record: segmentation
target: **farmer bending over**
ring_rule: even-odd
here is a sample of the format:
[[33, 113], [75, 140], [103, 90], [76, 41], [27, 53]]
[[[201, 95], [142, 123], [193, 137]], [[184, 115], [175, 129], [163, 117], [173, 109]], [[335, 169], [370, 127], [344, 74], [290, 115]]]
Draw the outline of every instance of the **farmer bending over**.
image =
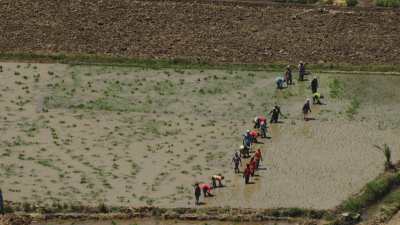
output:
[[322, 94], [321, 96], [320, 93], [316, 92], [313, 94], [313, 104], [317, 104], [322, 105], [324, 104], [319, 100], [323, 98]]
[[275, 81], [276, 81], [277, 89], [282, 89], [284, 88], [285, 80], [283, 77], [277, 77]]
[[199, 185], [201, 189], [203, 192], [204, 197], [210, 197], [214, 195], [211, 192], [211, 188], [210, 184], [206, 183], [203, 183]]
[[218, 182], [218, 187], [223, 187], [222, 181], [224, 178], [225, 177], [220, 174], [217, 175], [214, 175], [211, 177], [213, 188], [216, 188], [217, 186], [217, 180]]

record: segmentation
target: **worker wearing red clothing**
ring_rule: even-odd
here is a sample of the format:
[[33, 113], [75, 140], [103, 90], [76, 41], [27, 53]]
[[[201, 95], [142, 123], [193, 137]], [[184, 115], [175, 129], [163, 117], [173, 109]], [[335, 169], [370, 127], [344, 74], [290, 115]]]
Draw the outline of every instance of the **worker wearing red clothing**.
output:
[[259, 132], [258, 134], [257, 130], [253, 130], [249, 132], [250, 137], [251, 135], [252, 143], [257, 143], [257, 137], [259, 136]]
[[250, 166], [251, 176], [254, 176], [256, 168], [256, 162], [253, 156], [250, 160], [249, 165], [250, 165], [249, 168]]
[[263, 122], [265, 122], [266, 124], [267, 118], [263, 116], [259, 116], [258, 118], [260, 123]]
[[251, 176], [251, 172], [250, 165], [248, 164], [246, 164], [246, 168], [243, 173], [243, 176], [245, 180], [245, 184], [249, 184], [250, 176]]
[[262, 154], [260, 149], [258, 149], [255, 154], [254, 156], [256, 163], [256, 169], [258, 169], [260, 164], [260, 161], [262, 161]]
[[263, 116], [257, 116], [256, 118], [255, 116], [254, 123], [254, 129], [256, 129], [260, 128], [260, 125], [262, 121], [266, 122], [266, 118]]
[[203, 183], [199, 185], [201, 189], [203, 192], [204, 197], [213, 196], [213, 194], [211, 192], [211, 188], [210, 184], [206, 183]]

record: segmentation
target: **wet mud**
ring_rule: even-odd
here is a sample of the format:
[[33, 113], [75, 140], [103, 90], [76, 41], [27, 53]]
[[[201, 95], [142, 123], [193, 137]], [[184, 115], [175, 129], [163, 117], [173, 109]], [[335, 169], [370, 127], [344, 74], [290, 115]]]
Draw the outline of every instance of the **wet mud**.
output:
[[[274, 84], [276, 73], [236, 71], [162, 70], [148, 70], [135, 68], [90, 66], [73, 66], [52, 64], [0, 63], [3, 67], [0, 102], [1, 111], [0, 160], [0, 181], [5, 199], [10, 201], [26, 203], [20, 210], [38, 205], [45, 205], [70, 211], [77, 205], [143, 206], [178, 207], [195, 207], [192, 185], [196, 182], [210, 182], [211, 175], [220, 173], [225, 176], [224, 187], [213, 190], [215, 197], [200, 199], [204, 203], [201, 207], [227, 207], [258, 208], [297, 207], [319, 209], [331, 209], [338, 205], [383, 171], [385, 156], [373, 146], [387, 144], [393, 148], [393, 160], [399, 160], [400, 132], [400, 120], [398, 116], [400, 94], [397, 90], [400, 80], [398, 76], [319, 74], [321, 91], [326, 97], [322, 100], [328, 105], [312, 106], [311, 116], [316, 120], [304, 121], [301, 110], [304, 100], [312, 95], [307, 83], [300, 83], [283, 90], [276, 90]], [[241, 137], [245, 130], [251, 128], [253, 117], [269, 112], [275, 103], [279, 103], [286, 118], [281, 118], [282, 123], [272, 124], [269, 129], [271, 139], [262, 139], [263, 144], [254, 145], [262, 150], [264, 159], [251, 184], [245, 185], [242, 176], [234, 173], [231, 160], [241, 143]]]

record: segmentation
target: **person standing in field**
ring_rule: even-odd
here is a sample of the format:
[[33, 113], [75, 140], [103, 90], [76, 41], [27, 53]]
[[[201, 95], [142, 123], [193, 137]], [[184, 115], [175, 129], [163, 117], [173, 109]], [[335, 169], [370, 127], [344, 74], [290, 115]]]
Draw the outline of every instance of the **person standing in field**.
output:
[[250, 168], [252, 178], [255, 174], [256, 168], [256, 162], [253, 156], [250, 160], [249, 165], [250, 163]]
[[304, 81], [304, 76], [306, 75], [305, 64], [303, 61], [300, 61], [298, 66], [299, 72], [299, 81]]
[[250, 164], [246, 164], [246, 169], [244, 171], [243, 176], [245, 180], [245, 184], [249, 184], [251, 173]]
[[239, 153], [237, 151], [232, 159], [233, 164], [234, 162], [234, 172], [236, 173], [240, 173], [240, 171], [239, 167], [242, 163], [241, 162], [241, 158]]
[[194, 186], [195, 190], [194, 188], [195, 197], [196, 201], [195, 204], [198, 205], [200, 204], [199, 200], [201, 195], [201, 189], [199, 185], [199, 183], [196, 183]]
[[316, 93], [319, 86], [317, 77], [315, 76], [314, 76], [311, 82], [311, 89], [313, 94]]
[[303, 104], [302, 112], [303, 110], [304, 120], [307, 120], [307, 117], [308, 113], [311, 113], [310, 99], [307, 98], [307, 99], [304, 105]]
[[266, 136], [267, 130], [267, 126], [266, 121], [261, 121], [260, 126], [261, 139], [262, 138], [267, 138], [267, 134]]
[[292, 72], [289, 64], [286, 68], [285, 77], [286, 83], [287, 85], [291, 85], [293, 84], [292, 79]]
[[269, 112], [269, 115], [271, 115], [270, 123], [278, 123], [279, 115], [283, 116], [283, 113], [282, 115], [281, 110], [279, 106], [277, 105], [275, 105], [273, 109]]
[[2, 214], [3, 216], [4, 212], [4, 201], [2, 191], [0, 188], [0, 214]]
[[260, 161], [262, 161], [262, 154], [260, 149], [259, 148], [256, 152], [254, 158], [255, 156], [256, 165], [256, 169], [259, 169]]

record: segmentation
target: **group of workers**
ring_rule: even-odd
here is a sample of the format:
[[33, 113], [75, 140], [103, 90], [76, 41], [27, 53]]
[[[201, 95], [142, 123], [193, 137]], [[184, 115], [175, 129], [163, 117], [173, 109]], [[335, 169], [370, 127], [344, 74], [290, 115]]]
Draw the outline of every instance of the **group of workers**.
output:
[[[293, 81], [292, 80], [292, 75], [291, 66], [289, 65], [286, 67], [286, 71], [283, 77], [282, 76], [278, 76], [275, 81], [276, 81], [277, 89], [282, 89], [288, 87], [288, 85], [294, 85]], [[317, 104], [324, 105], [322, 104], [321, 99], [325, 96], [321, 95], [318, 91], [319, 86], [317, 77], [314, 76], [310, 83], [310, 87], [312, 92], [312, 102], [313, 104]], [[300, 61], [298, 65], [298, 69], [299, 73], [298, 81], [305, 81], [305, 75], [309, 75], [311, 73], [305, 69], [306, 63]], [[307, 98], [303, 106], [302, 111], [304, 116], [304, 120], [308, 120], [308, 114], [311, 113], [311, 99]]]
[[[249, 184], [251, 177], [255, 176], [255, 172], [259, 169], [260, 163], [263, 159], [260, 147], [256, 150], [253, 156], [250, 156], [251, 151], [253, 144], [258, 143], [257, 137], [268, 138], [267, 133], [268, 126], [267, 125], [267, 118], [264, 116], [257, 116], [254, 120], [253, 130], [247, 130], [243, 137], [243, 143], [240, 147], [240, 151], [235, 153], [233, 157], [232, 161], [234, 165], [234, 173], [240, 173], [239, 167], [242, 163], [242, 158], [250, 158], [249, 162], [247, 163], [245, 168], [243, 172], [243, 177], [245, 181], [245, 184]], [[278, 123], [279, 116], [285, 116], [281, 112], [280, 105], [275, 105], [272, 110], [267, 114], [271, 116], [270, 123]]]
[[[267, 118], [264, 116], [257, 116], [254, 120], [254, 126], [252, 130], [247, 130], [243, 137], [243, 142], [240, 147], [240, 151], [234, 153], [232, 160], [234, 167], [234, 173], [237, 174], [241, 173], [240, 168], [242, 165], [242, 158], [250, 158], [242, 172], [245, 184], [249, 184], [251, 177], [255, 176], [255, 172], [259, 169], [260, 163], [263, 159], [260, 147], [254, 153], [251, 157], [251, 150], [255, 143], [259, 143], [258, 138], [269, 138], [267, 134], [268, 127], [267, 124]], [[195, 190], [196, 204], [199, 204], [199, 199], [202, 192], [205, 197], [213, 196], [211, 189], [223, 186], [222, 181], [225, 177], [220, 174], [211, 176], [211, 183], [195, 183]], [[294, 85], [292, 75], [291, 66], [287, 65], [284, 77], [279, 77], [276, 79], [277, 89], [283, 89], [285, 85]], [[321, 101], [322, 95], [318, 93], [319, 83], [317, 77], [314, 76], [310, 83], [310, 88], [312, 92], [312, 96], [313, 104], [323, 104]], [[285, 117], [282, 113], [279, 105], [275, 105], [272, 110], [267, 114], [271, 116], [269, 123], [278, 123], [280, 116]], [[298, 66], [299, 74], [298, 81], [305, 81], [305, 75], [311, 74], [305, 69], [305, 63], [301, 61]], [[311, 102], [308, 97], [302, 109], [304, 116], [304, 120], [308, 120], [308, 114], [311, 113]]]
[[220, 174], [216, 175], [211, 176], [211, 183], [195, 183], [194, 188], [195, 186], [195, 197], [196, 201], [195, 204], [198, 205], [200, 204], [200, 198], [202, 192], [203, 194], [203, 196], [206, 197], [212, 197], [213, 195], [211, 191], [214, 187], [214, 189], [218, 187], [223, 187], [222, 181], [224, 178], [225, 177]]

